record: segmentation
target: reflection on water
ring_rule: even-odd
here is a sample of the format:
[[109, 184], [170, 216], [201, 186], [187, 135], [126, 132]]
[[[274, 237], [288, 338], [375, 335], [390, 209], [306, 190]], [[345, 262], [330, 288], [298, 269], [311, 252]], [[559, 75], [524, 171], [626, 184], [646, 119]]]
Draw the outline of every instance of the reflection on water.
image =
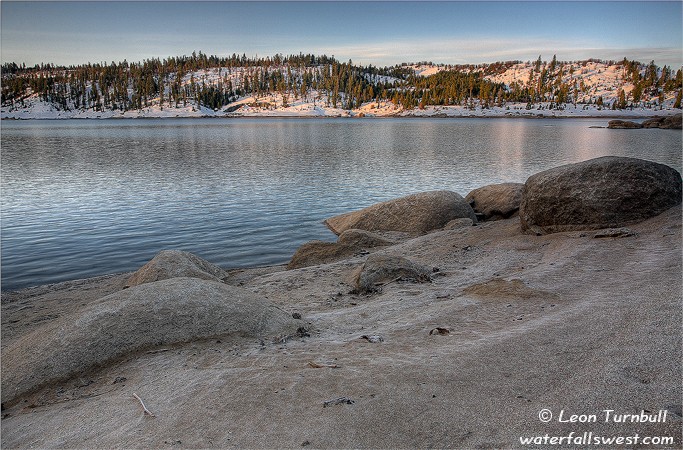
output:
[[681, 171], [681, 132], [669, 130], [623, 130], [591, 129], [590, 125], [604, 125], [602, 120], [448, 119], [393, 119], [371, 120], [327, 119], [247, 119], [227, 120], [205, 119], [149, 120], [2, 122], [2, 235], [2, 288], [6, 289], [136, 269], [163, 248], [185, 249], [224, 267], [285, 263], [299, 244], [312, 239], [334, 240], [334, 236], [320, 223], [324, 218], [380, 201], [420, 191], [448, 189], [464, 195], [478, 186], [508, 181], [524, 182], [529, 175], [551, 167], [605, 155], [635, 156], [668, 164]]

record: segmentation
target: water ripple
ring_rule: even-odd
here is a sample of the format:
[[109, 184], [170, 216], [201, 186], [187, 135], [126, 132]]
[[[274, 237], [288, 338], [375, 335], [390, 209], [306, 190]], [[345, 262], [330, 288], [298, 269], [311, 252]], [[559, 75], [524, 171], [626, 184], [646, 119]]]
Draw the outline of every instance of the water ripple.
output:
[[610, 154], [641, 157], [681, 168], [681, 133], [662, 130], [639, 130], [635, 132], [588, 128], [603, 122], [592, 120], [438, 119], [336, 120], [249, 120], [171, 120], [2, 122], [1, 197], [2, 290], [137, 269], [162, 249], [175, 248], [190, 251], [226, 268], [285, 263], [300, 244], [311, 239], [335, 240], [321, 222], [324, 218], [399, 196], [434, 189], [448, 189], [464, 194], [482, 185], [507, 181], [523, 182], [530, 174], [558, 165]]

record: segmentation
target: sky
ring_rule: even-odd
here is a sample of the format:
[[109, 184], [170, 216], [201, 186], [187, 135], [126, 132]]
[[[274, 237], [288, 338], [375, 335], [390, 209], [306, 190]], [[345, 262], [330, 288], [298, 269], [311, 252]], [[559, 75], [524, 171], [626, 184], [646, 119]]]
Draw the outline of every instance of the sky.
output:
[[474, 2], [462, 1], [296, 2], [284, 1], [268, 2], [103, 1], [47, 2], [2, 0], [0, 4], [0, 60], [4, 63], [75, 65], [85, 63], [136, 62], [151, 58], [188, 55], [195, 51], [209, 55], [228, 56], [234, 53], [255, 56], [285, 55], [298, 53], [334, 56], [341, 61], [353, 60], [354, 64], [383, 66], [424, 61], [443, 64], [474, 64], [513, 60], [551, 60], [554, 54], [561, 61], [595, 58], [610, 60], [633, 59], [677, 68], [683, 64], [682, 1], [584, 1]]

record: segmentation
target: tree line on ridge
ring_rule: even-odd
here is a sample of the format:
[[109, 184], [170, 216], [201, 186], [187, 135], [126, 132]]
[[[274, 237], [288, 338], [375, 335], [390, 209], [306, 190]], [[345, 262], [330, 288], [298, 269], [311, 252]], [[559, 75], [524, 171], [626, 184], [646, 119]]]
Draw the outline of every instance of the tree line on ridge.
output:
[[[155, 105], [165, 108], [200, 106], [216, 110], [224, 108], [241, 98], [254, 97], [255, 102], [272, 94], [280, 94], [282, 106], [288, 106], [292, 101], [303, 100], [328, 107], [353, 109], [369, 102], [391, 102], [398, 107], [407, 109], [454, 105], [490, 107], [514, 103], [526, 103], [528, 108], [539, 102], [549, 102], [555, 107], [570, 103], [589, 103], [614, 109], [622, 109], [638, 104], [662, 105], [665, 99], [676, 92], [675, 107], [680, 109], [683, 86], [683, 71], [636, 61], [609, 61], [589, 60], [576, 63], [560, 62], [554, 56], [550, 64], [539, 59], [528, 63], [530, 70], [527, 80], [516, 79], [508, 84], [492, 80], [522, 62], [513, 61], [476, 65], [441, 66], [439, 71], [429, 76], [421, 76], [408, 63], [391, 67], [359, 66], [349, 62], [341, 62], [332, 57], [307, 54], [248, 58], [245, 54], [220, 57], [194, 52], [189, 56], [149, 59], [139, 63], [119, 62], [87, 64], [66, 67], [47, 63], [29, 67], [8, 62], [2, 66], [2, 89], [1, 100], [3, 105], [20, 106], [29, 96], [35, 96], [61, 110], [136, 110]], [[623, 86], [609, 99], [592, 95], [590, 88], [578, 72], [591, 61], [618, 67]]]

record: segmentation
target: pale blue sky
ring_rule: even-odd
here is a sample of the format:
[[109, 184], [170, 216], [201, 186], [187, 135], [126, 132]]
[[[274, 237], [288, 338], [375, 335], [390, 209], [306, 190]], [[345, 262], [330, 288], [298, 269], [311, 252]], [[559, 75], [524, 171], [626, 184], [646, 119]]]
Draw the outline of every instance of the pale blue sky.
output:
[[138, 61], [148, 58], [188, 55], [195, 51], [224, 56], [234, 53], [264, 56], [277, 54], [306, 53], [334, 55], [338, 60], [383, 66], [406, 62], [428, 61], [451, 64], [492, 62], [506, 60], [535, 60], [539, 54], [549, 61], [555, 53], [560, 60], [576, 60], [585, 58], [654, 60], [659, 65], [683, 65], [681, 1], [563, 2], [534, 1], [530, 2], [392, 2], [225, 2], [221, 1], [199, 2], [166, 1], [144, 2], [59, 2], [22, 2], [2, 0], [1, 5], [1, 61], [31, 64], [43, 62], [68, 65], [91, 62]]

